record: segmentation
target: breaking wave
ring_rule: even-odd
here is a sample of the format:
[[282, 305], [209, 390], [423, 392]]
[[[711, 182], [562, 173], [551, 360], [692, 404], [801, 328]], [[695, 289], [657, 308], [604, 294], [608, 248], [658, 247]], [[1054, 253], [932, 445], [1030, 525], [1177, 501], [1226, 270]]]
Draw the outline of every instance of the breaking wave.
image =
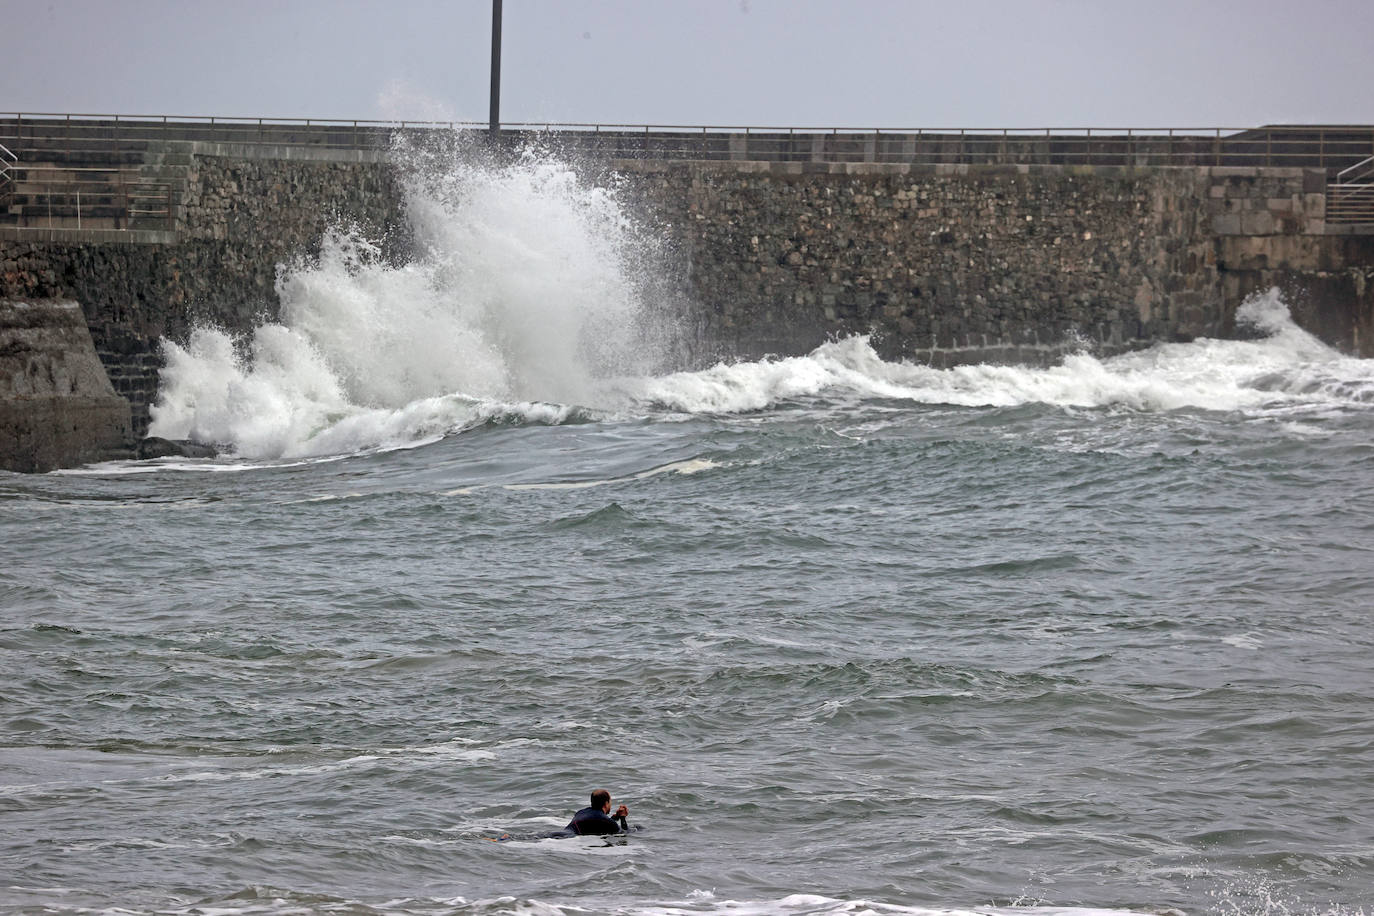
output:
[[1050, 368], [982, 364], [943, 369], [881, 359], [864, 336], [829, 342], [805, 356], [723, 364], [698, 371], [664, 372], [676, 350], [676, 325], [654, 288], [663, 258], [655, 234], [633, 218], [616, 187], [591, 184], [554, 157], [529, 155], [508, 166], [458, 165], [413, 182], [407, 206], [419, 255], [403, 267], [387, 265], [372, 242], [341, 230], [327, 236], [318, 259], [283, 268], [278, 280], [281, 322], [262, 324], [243, 342], [213, 328], [196, 329], [184, 347], [167, 341], [159, 400], [152, 410], [152, 435], [218, 444], [239, 459], [296, 459], [420, 445], [491, 421], [544, 424], [629, 415], [742, 413], [809, 399], [1000, 407], [1034, 403], [1071, 408], [1240, 411], [1367, 407], [1374, 403], [1374, 362], [1342, 356], [1296, 326], [1276, 290], [1251, 299], [1236, 316], [1262, 337], [1250, 340], [1197, 340], [1109, 358], [1078, 352]]
[[1102, 359], [1083, 351], [1066, 357], [1060, 365], [1047, 368], [982, 364], [943, 369], [880, 359], [865, 336], [827, 343], [804, 357], [716, 366], [701, 372], [678, 373], [645, 381], [636, 388], [640, 399], [679, 411], [726, 413], [765, 409], [782, 402], [802, 398], [851, 396], [970, 407], [1005, 407], [1033, 403], [1076, 408], [1121, 407], [1151, 412], [1190, 408], [1227, 411], [1299, 406], [1374, 406], [1374, 361], [1344, 357], [1295, 325], [1276, 289], [1246, 302], [1237, 312], [1237, 321], [1267, 336], [1246, 341], [1202, 339], [1186, 344], [1162, 344], [1143, 351]]
[[558, 160], [531, 154], [506, 167], [467, 163], [413, 179], [406, 204], [418, 256], [400, 268], [384, 263], [378, 247], [356, 233], [336, 229], [325, 238], [318, 259], [283, 267], [277, 280], [281, 322], [262, 324], [243, 342], [216, 328], [196, 328], [185, 346], [164, 341], [166, 359], [151, 434], [227, 445], [240, 458], [295, 458], [415, 444], [504, 415], [524, 416], [529, 422], [562, 422], [575, 404], [596, 406], [604, 378], [648, 374], [661, 366], [672, 330], [652, 294], [657, 239], [631, 217], [615, 188], [591, 184]]

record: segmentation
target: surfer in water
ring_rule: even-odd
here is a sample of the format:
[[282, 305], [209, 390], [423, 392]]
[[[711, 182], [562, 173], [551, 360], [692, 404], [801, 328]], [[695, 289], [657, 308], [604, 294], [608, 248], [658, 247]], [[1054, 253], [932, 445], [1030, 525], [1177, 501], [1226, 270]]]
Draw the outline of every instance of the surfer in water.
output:
[[589, 806], [577, 811], [570, 822], [564, 829], [531, 837], [519, 837], [508, 834], [487, 838], [497, 842], [519, 839], [564, 838], [579, 836], [604, 836], [621, 835], [642, 829], [627, 824], [628, 808], [622, 804], [611, 814], [611, 795], [606, 789], [599, 789], [591, 793]]
[[627, 833], [632, 829], [627, 825], [628, 807], [622, 804], [611, 814], [611, 794], [605, 789], [599, 789], [592, 792], [590, 798], [591, 805], [576, 812], [567, 827], [553, 836], [583, 836]]

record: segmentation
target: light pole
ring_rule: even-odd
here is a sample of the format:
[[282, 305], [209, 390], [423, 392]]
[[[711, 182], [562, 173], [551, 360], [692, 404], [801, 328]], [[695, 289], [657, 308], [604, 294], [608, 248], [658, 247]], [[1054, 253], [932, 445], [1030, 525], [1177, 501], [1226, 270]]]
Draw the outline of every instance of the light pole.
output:
[[490, 82], [489, 138], [494, 141], [499, 137], [500, 127], [499, 111], [502, 2], [503, 0], [493, 0], [492, 9], [491, 77]]

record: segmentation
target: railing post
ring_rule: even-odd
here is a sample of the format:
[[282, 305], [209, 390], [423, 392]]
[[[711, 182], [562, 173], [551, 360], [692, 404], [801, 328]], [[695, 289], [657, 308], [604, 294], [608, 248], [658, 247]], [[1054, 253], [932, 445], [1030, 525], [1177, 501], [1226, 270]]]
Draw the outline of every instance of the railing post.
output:
[[1221, 140], [1220, 135], [1221, 131], [1220, 127], [1215, 129], [1214, 148], [1214, 165], [1219, 166], [1221, 165]]

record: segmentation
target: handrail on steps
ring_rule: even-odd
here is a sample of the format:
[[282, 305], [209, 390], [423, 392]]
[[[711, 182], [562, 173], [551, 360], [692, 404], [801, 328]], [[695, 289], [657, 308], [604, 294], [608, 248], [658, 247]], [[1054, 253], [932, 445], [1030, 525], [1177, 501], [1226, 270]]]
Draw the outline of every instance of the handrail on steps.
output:
[[1347, 176], [1356, 177], [1353, 173], [1355, 173], [1362, 169], [1366, 169], [1374, 176], [1374, 154], [1337, 173], [1336, 178], [1336, 183], [1349, 183]]
[[11, 182], [11, 166], [19, 161], [17, 155], [0, 143], [0, 184], [7, 184]]

